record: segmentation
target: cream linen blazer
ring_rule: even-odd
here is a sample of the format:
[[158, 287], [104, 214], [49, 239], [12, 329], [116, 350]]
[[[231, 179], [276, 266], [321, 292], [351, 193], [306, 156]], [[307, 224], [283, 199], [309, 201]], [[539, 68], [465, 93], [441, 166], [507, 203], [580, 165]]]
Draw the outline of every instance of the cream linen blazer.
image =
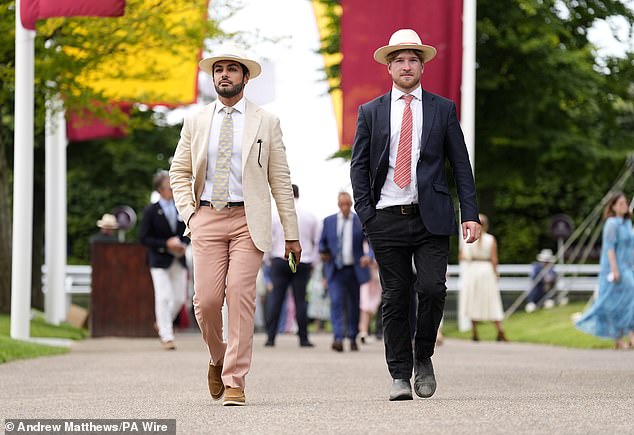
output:
[[[242, 143], [242, 185], [248, 229], [255, 246], [263, 252], [270, 251], [272, 244], [272, 229], [271, 196], [273, 195], [284, 230], [285, 240], [299, 240], [298, 222], [294, 202], [289, 170], [279, 121], [277, 117], [247, 100]], [[188, 224], [191, 217], [200, 207], [200, 200], [205, 184], [210, 131], [216, 102], [208, 105], [200, 112], [186, 118], [170, 169], [170, 179], [176, 206], [182, 218], [187, 225], [184, 235], [191, 238], [191, 231]]]

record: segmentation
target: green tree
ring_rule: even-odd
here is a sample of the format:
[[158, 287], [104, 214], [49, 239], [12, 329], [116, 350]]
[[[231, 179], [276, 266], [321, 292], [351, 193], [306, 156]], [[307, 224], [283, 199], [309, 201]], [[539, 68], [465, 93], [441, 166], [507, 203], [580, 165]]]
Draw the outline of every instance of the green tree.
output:
[[481, 209], [489, 214], [500, 243], [500, 259], [504, 262], [531, 261], [539, 247], [555, 245], [548, 233], [548, 221], [553, 214], [567, 213], [578, 223], [587, 215], [612, 184], [631, 148], [631, 133], [614, 127], [632, 122], [631, 111], [625, 110], [623, 101], [631, 101], [631, 80], [617, 66], [624, 66], [623, 60], [609, 59], [606, 68], [599, 68], [594, 48], [587, 39], [588, 30], [596, 20], [618, 15], [625, 16], [630, 24], [633, 20], [632, 12], [620, 1], [561, 1], [513, 0], [513, 7], [493, 0], [479, 0], [477, 29], [476, 170]]
[[[82, 264], [90, 264], [90, 249], [88, 240], [91, 235], [97, 232], [96, 221], [105, 213], [110, 213], [114, 207], [122, 205], [130, 206], [136, 213], [139, 221], [143, 209], [149, 202], [152, 189], [152, 177], [158, 170], [169, 169], [169, 164], [180, 134], [180, 126], [170, 126], [163, 122], [159, 122], [164, 116], [149, 112], [137, 112], [132, 115], [139, 121], [153, 118], [153, 122], [146, 122], [147, 128], [137, 128], [123, 139], [108, 139], [71, 143], [68, 150], [68, 234], [70, 245], [69, 263]], [[126, 234], [126, 240], [136, 240], [138, 225]]]
[[[137, 136], [136, 129], [147, 130], [152, 121], [151, 116], [133, 116], [129, 118], [118, 112], [106, 113], [104, 109], [109, 99], [106, 95], [87, 86], [80, 78], [107, 59], [129, 56], [150, 47], [187, 48], [190, 53], [198, 53], [206, 38], [217, 38], [224, 35], [216, 26], [223, 19], [174, 22], [173, 17], [185, 8], [199, 8], [199, 2], [126, 0], [126, 16], [117, 18], [69, 18], [51, 19], [38, 23], [35, 45], [35, 155], [33, 279], [32, 297], [33, 305], [41, 307], [40, 270], [43, 258], [43, 183], [44, 101], [55, 95], [62, 95], [67, 111], [87, 108], [118, 123], [130, 121], [131, 138], [144, 139]], [[0, 312], [8, 312], [10, 308], [11, 258], [11, 174], [13, 146], [14, 102], [14, 45], [15, 1], [0, 0], [0, 78], [3, 84], [0, 94]], [[117, 77], [151, 80], [164, 73], [150, 62], [142, 72], [134, 73], [126, 69], [123, 63], [116, 73]], [[136, 160], [123, 158], [116, 161], [123, 164]], [[222, 7], [230, 14], [234, 10], [223, 3]], [[84, 164], [92, 164], [94, 160], [85, 156]], [[161, 95], [147, 95], [146, 97], [160, 100]], [[135, 188], [146, 189], [148, 180]], [[101, 181], [118, 182], [120, 180], [105, 178]], [[77, 231], [71, 227], [68, 233], [74, 235]], [[73, 144], [69, 149], [74, 151], [78, 145]], [[94, 184], [97, 191], [103, 185]], [[75, 194], [69, 188], [69, 198]], [[132, 145], [128, 145], [128, 151], [132, 152]]]

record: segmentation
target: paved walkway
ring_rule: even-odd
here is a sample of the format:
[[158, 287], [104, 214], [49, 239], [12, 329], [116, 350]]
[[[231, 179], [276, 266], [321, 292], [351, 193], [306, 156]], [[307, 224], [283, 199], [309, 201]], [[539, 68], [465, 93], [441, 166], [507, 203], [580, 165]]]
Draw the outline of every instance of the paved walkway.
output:
[[0, 364], [0, 418], [176, 418], [178, 434], [318, 434], [322, 433], [353, 434], [431, 434], [590, 433], [595, 434], [634, 433], [634, 351], [574, 350], [542, 346], [447, 340], [433, 357], [439, 386], [432, 399], [390, 403], [387, 398], [390, 381], [385, 365], [381, 342], [363, 345], [360, 352], [337, 354], [329, 349], [331, 337], [324, 335], [312, 335], [316, 349], [299, 348], [295, 336], [281, 336], [275, 348], [264, 348], [264, 336], [256, 335], [252, 368], [247, 380], [247, 407], [225, 407], [209, 398], [206, 383], [206, 353], [198, 334], [177, 335], [178, 351], [163, 352], [156, 339], [89, 339], [74, 345], [70, 354], [59, 356]]

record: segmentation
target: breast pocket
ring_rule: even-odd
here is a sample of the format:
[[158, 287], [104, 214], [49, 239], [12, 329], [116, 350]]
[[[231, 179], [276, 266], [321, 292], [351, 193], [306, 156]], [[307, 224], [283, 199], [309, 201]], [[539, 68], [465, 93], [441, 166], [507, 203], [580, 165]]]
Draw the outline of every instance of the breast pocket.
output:
[[268, 140], [264, 139], [257, 139], [257, 140], [253, 147], [252, 151], [252, 155], [256, 162], [259, 168], [263, 168], [268, 166], [268, 162], [270, 154], [270, 144]]

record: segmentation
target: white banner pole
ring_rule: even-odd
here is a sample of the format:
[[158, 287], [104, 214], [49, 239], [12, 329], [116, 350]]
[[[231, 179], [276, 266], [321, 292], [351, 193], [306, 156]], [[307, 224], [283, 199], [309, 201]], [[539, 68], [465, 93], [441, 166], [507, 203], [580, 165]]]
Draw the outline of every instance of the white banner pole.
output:
[[32, 262], [33, 178], [34, 152], [34, 44], [35, 32], [24, 29], [20, 20], [20, 0], [16, 0], [15, 45], [15, 106], [14, 139], [13, 208], [11, 313], [10, 336], [15, 339], [27, 340], [30, 336], [31, 276]]

